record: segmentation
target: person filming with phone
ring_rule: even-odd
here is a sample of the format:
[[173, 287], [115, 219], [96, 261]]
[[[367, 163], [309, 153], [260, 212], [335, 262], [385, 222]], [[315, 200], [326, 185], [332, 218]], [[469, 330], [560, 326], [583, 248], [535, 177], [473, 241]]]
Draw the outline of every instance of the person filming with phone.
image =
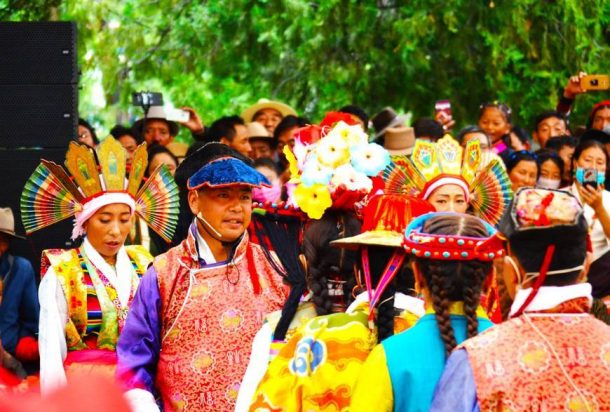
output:
[[608, 152], [603, 144], [596, 140], [584, 140], [576, 148], [572, 160], [572, 171], [575, 179], [570, 191], [583, 203], [585, 217], [589, 226], [589, 235], [592, 247], [593, 259], [589, 272], [588, 281], [593, 285], [593, 297], [598, 298], [604, 298], [610, 295], [610, 217], [607, 210], [610, 205], [610, 193], [604, 189], [605, 185], [605, 176], [608, 163]]

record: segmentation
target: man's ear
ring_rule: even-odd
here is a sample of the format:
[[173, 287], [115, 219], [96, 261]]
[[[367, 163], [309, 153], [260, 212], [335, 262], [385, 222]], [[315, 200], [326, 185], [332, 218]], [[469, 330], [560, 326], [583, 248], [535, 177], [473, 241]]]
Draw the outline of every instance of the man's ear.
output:
[[199, 195], [197, 190], [190, 190], [188, 193], [188, 201], [189, 207], [193, 215], [197, 215], [199, 211]]

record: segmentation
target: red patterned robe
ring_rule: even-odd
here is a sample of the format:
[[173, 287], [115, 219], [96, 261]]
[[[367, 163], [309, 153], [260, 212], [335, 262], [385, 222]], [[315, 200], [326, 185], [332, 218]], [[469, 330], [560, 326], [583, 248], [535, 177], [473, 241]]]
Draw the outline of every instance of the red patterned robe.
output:
[[[124, 379], [126, 367], [140, 379], [140, 383], [128, 382], [129, 387], [139, 387], [158, 392], [166, 411], [180, 410], [199, 411], [233, 411], [240, 383], [247, 367], [253, 338], [262, 325], [265, 315], [281, 308], [288, 294], [288, 289], [267, 259], [260, 246], [248, 241], [247, 233], [236, 246], [231, 261], [206, 265], [198, 257], [195, 239], [191, 230], [187, 239], [180, 245], [159, 256], [144, 277], [144, 288], [148, 287], [145, 277], [156, 275], [157, 303], [144, 309], [140, 298], [133, 299], [136, 310], [133, 319], [129, 318], [118, 348], [120, 374]], [[153, 351], [142, 346], [147, 339], [158, 340], [157, 344], [148, 345]], [[151, 319], [153, 325], [142, 329], [142, 319]], [[156, 365], [150, 369], [151, 359], [157, 358]], [[144, 368], [153, 373], [140, 373]], [[154, 334], [147, 334], [150, 329], [156, 330]]]

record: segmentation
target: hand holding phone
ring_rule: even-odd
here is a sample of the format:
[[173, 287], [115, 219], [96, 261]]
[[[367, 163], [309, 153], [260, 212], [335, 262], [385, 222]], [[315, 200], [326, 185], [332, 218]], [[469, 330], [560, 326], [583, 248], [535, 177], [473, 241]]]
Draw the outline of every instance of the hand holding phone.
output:
[[435, 103], [435, 115], [434, 119], [443, 126], [443, 130], [447, 131], [451, 130], [455, 123], [452, 116], [451, 104], [449, 100], [440, 100]]
[[597, 169], [593, 168], [587, 168], [583, 170], [582, 185], [585, 186], [589, 186], [596, 190], [597, 190], [598, 186], [598, 173]]
[[606, 90], [610, 90], [610, 76], [606, 75], [597, 75], [587, 75], [582, 77], [580, 81], [581, 89], [589, 91]]
[[166, 117], [167, 115], [167, 120], [172, 121], [180, 122], [181, 123], [188, 122], [190, 117], [190, 113], [188, 111], [179, 109], [170, 109], [172, 110], [167, 110]]

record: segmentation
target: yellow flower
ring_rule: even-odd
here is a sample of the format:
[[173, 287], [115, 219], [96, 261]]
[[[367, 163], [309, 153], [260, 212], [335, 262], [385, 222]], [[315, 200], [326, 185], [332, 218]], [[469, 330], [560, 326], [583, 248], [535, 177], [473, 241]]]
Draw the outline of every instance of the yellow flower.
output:
[[319, 141], [316, 148], [316, 154], [319, 161], [322, 164], [329, 167], [335, 168], [350, 161], [350, 156], [349, 147], [346, 141], [336, 136], [334, 137], [327, 136]]
[[287, 145], [283, 148], [283, 152], [289, 164], [289, 170], [291, 178], [291, 180], [297, 179], [300, 175], [300, 171], [298, 166], [298, 162], [289, 145]]
[[326, 185], [320, 184], [315, 184], [311, 186], [306, 186], [303, 184], [299, 184], [294, 191], [294, 199], [299, 208], [307, 214], [311, 219], [320, 219], [326, 209], [332, 205], [331, 195]]

